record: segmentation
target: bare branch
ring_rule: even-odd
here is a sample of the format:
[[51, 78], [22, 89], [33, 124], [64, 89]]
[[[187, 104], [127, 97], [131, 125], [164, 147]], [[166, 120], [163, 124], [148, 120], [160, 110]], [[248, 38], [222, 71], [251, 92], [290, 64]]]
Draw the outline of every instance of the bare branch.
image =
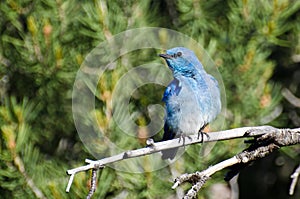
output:
[[289, 89], [285, 88], [283, 88], [281, 93], [287, 101], [288, 100], [293, 106], [297, 107], [300, 107], [300, 98], [297, 98]]
[[35, 185], [33, 180], [29, 177], [25, 169], [24, 163], [23, 162], [19, 155], [16, 155], [14, 159], [14, 163], [17, 167], [20, 172], [23, 176], [29, 188], [30, 188], [37, 198], [42, 199], [46, 199], [46, 198], [40, 189]]
[[295, 194], [294, 193], [294, 190], [296, 186], [298, 179], [300, 171], [300, 165], [299, 165], [292, 175], [290, 177], [292, 178], [292, 182], [290, 186], [289, 193], [291, 195]]
[[96, 185], [97, 173], [97, 169], [92, 169], [91, 183], [91, 187], [87, 197], [86, 198], [86, 199], [90, 199], [94, 193], [96, 189]]
[[[123, 160], [125, 159], [137, 157], [159, 152], [166, 149], [174, 148], [183, 146], [183, 142], [180, 142], [180, 138], [175, 139], [166, 141], [154, 143], [152, 139], [147, 141], [148, 147], [129, 151], [121, 153], [117, 155], [105, 158], [100, 160], [94, 161], [86, 159], [87, 165], [75, 168], [67, 171], [67, 173], [70, 177], [67, 188], [66, 187], [66, 192], [69, 192], [75, 174], [82, 171], [86, 171], [94, 168], [99, 166], [104, 166], [107, 164]], [[200, 143], [215, 141], [231, 139], [235, 138], [248, 137], [261, 135], [265, 133], [278, 130], [270, 126], [261, 126], [259, 127], [245, 127], [228, 130], [217, 132], [213, 132], [209, 133], [209, 136], [203, 136], [203, 140], [198, 139], [198, 135], [196, 134], [189, 137], [192, 139], [186, 139], [184, 143], [185, 146], [193, 144]]]
[[[295, 145], [300, 143], [300, 129], [280, 129], [282, 130], [275, 131], [268, 133], [262, 135], [254, 140], [253, 143], [247, 149], [233, 157], [210, 167], [203, 171], [190, 174], [185, 174], [175, 179], [175, 182], [172, 188], [175, 188], [184, 182], [189, 182], [193, 184], [192, 188], [187, 193], [184, 198], [186, 199], [195, 198], [197, 193], [207, 180], [216, 172], [228, 167], [231, 167], [232, 170], [229, 172], [225, 178], [225, 180], [229, 180], [237, 174], [238, 174], [240, 170], [246, 166], [251, 162], [264, 157], [283, 146]], [[300, 171], [300, 167], [298, 173], [296, 172], [294, 179], [298, 177]]]
[[[178, 187], [180, 185], [185, 182], [195, 183], [201, 180], [202, 182], [206, 182], [210, 176], [219, 171], [229, 166], [231, 166], [240, 162], [238, 158], [234, 157], [228, 159], [210, 167], [207, 169], [201, 172], [198, 171], [194, 173], [190, 174], [184, 174], [179, 177], [178, 176], [175, 180], [174, 186], [173, 184], [172, 189], [174, 189]], [[204, 185], [203, 183], [202, 185]]]
[[[180, 142], [180, 138], [156, 143], [151, 139], [147, 141], [147, 147], [139, 149], [127, 151], [110, 157], [95, 161], [86, 159], [87, 165], [68, 170], [67, 173], [70, 177], [66, 191], [69, 192], [73, 180], [76, 173], [93, 169], [98, 169], [103, 167], [107, 164], [131, 158], [153, 154], [168, 149], [180, 147], [193, 144], [216, 141], [232, 139], [238, 138], [255, 137], [255, 138], [259, 137], [250, 147], [241, 153], [229, 159], [212, 166], [201, 172], [197, 172], [193, 174], [185, 174], [176, 179], [172, 188], [175, 188], [184, 182], [189, 182], [193, 183], [192, 189], [188, 192], [186, 196], [194, 196], [208, 179], [216, 172], [233, 165], [238, 165], [240, 164], [245, 165], [249, 162], [263, 157], [282, 146], [286, 146], [299, 143], [300, 141], [300, 128], [296, 129], [279, 129], [269, 126], [261, 126], [257, 127], [245, 127], [215, 132], [208, 133], [208, 136], [203, 136], [200, 140], [197, 134], [191, 136], [183, 142]], [[234, 176], [241, 168], [233, 171]], [[91, 188], [90, 192], [95, 191]], [[95, 186], [94, 180], [93, 182]]]

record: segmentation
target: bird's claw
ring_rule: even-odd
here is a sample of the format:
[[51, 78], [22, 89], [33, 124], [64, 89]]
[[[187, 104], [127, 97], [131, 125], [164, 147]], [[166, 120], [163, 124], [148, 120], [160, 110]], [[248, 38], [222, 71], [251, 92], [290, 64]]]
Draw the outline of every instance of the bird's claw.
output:
[[185, 145], [185, 138], [190, 138], [188, 139], [192, 140], [192, 137], [183, 133], [182, 133], [179, 138], [179, 143], [180, 143], [182, 138], [183, 141], [183, 145]]
[[203, 139], [204, 135], [209, 139], [210, 138], [208, 134], [209, 133], [203, 132], [200, 130], [199, 132], [198, 130], [198, 135], [197, 139], [199, 140], [201, 134], [201, 140], [202, 144], [204, 140], [204, 137]]

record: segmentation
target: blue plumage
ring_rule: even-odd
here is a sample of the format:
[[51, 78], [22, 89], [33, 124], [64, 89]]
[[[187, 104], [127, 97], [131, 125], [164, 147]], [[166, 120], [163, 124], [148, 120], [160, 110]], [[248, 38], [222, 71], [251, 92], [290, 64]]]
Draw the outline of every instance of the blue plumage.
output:
[[[197, 133], [205, 127], [209, 123], [214, 120], [221, 110], [221, 104], [219, 87], [216, 79], [210, 75], [206, 73], [201, 63], [196, 56], [193, 51], [183, 47], [176, 47], [166, 51], [166, 54], [160, 54], [159, 56], [165, 59], [170, 69], [172, 70], [174, 78], [164, 92], [163, 99], [166, 105], [166, 113], [163, 140], [169, 140], [184, 135], [188, 135]], [[164, 150], [162, 158], [165, 159], [172, 159], [175, 157], [177, 149]]]

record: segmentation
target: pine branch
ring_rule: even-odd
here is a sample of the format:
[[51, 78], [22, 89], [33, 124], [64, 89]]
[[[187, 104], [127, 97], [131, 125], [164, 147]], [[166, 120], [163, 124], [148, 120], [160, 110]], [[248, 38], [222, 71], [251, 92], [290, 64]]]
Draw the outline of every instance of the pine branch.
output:
[[147, 147], [121, 153], [117, 155], [94, 161], [92, 160], [86, 160], [87, 165], [72, 169], [67, 171], [67, 173], [70, 177], [66, 192], [69, 192], [73, 180], [76, 173], [83, 171], [102, 168], [107, 164], [131, 158], [133, 158], [159, 152], [168, 149], [175, 148], [198, 143], [217, 141], [240, 138], [253, 137], [255, 138], [249, 148], [233, 157], [208, 168], [204, 171], [191, 174], [185, 174], [175, 179], [175, 183], [172, 188], [175, 188], [184, 182], [190, 182], [194, 184], [191, 190], [187, 193], [186, 198], [193, 198], [209, 178], [216, 172], [228, 167], [235, 165], [234, 169], [229, 173], [227, 178], [229, 179], [239, 172], [241, 168], [253, 161], [264, 157], [268, 155], [273, 151], [285, 146], [294, 145], [300, 143], [300, 128], [294, 129], [279, 129], [269, 126], [260, 126], [258, 127], [245, 127], [215, 132], [208, 133], [208, 136], [203, 136], [200, 140], [197, 134], [185, 138], [184, 142], [180, 141], [181, 138], [155, 143], [151, 139], [147, 141]]
[[20, 172], [23, 176], [29, 188], [30, 188], [37, 198], [42, 199], [46, 199], [46, 198], [41, 190], [35, 185], [34, 181], [30, 178], [25, 169], [24, 163], [20, 157], [21, 156], [16, 155], [14, 158], [14, 163]]

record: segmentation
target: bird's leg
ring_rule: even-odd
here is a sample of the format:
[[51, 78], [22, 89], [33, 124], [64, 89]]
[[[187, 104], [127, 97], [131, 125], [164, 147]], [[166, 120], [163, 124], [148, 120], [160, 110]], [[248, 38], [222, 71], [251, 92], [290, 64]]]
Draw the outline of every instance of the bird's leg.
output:
[[201, 142], [205, 141], [203, 140], [204, 134], [209, 140], [209, 136], [208, 133], [207, 133], [203, 131], [207, 125], [208, 124], [204, 125], [201, 129], [199, 129], [198, 134], [198, 138], [199, 140], [201, 134]]
[[187, 136], [183, 133], [180, 133], [179, 139], [179, 143], [180, 143], [182, 138], [183, 141], [183, 145], [185, 145], [185, 136]]
[[181, 133], [179, 139], [179, 143], [180, 143], [182, 138], [183, 141], [183, 145], [185, 145], [185, 139], [188, 138], [191, 140], [192, 140], [192, 136], [191, 138], [190, 136], [185, 134], [186, 133]]
[[200, 130], [198, 132], [198, 138], [199, 140], [201, 134], [201, 141], [203, 144], [204, 138], [203, 140], [204, 134], [209, 140], [210, 136], [209, 137], [208, 133], [204, 132]]

